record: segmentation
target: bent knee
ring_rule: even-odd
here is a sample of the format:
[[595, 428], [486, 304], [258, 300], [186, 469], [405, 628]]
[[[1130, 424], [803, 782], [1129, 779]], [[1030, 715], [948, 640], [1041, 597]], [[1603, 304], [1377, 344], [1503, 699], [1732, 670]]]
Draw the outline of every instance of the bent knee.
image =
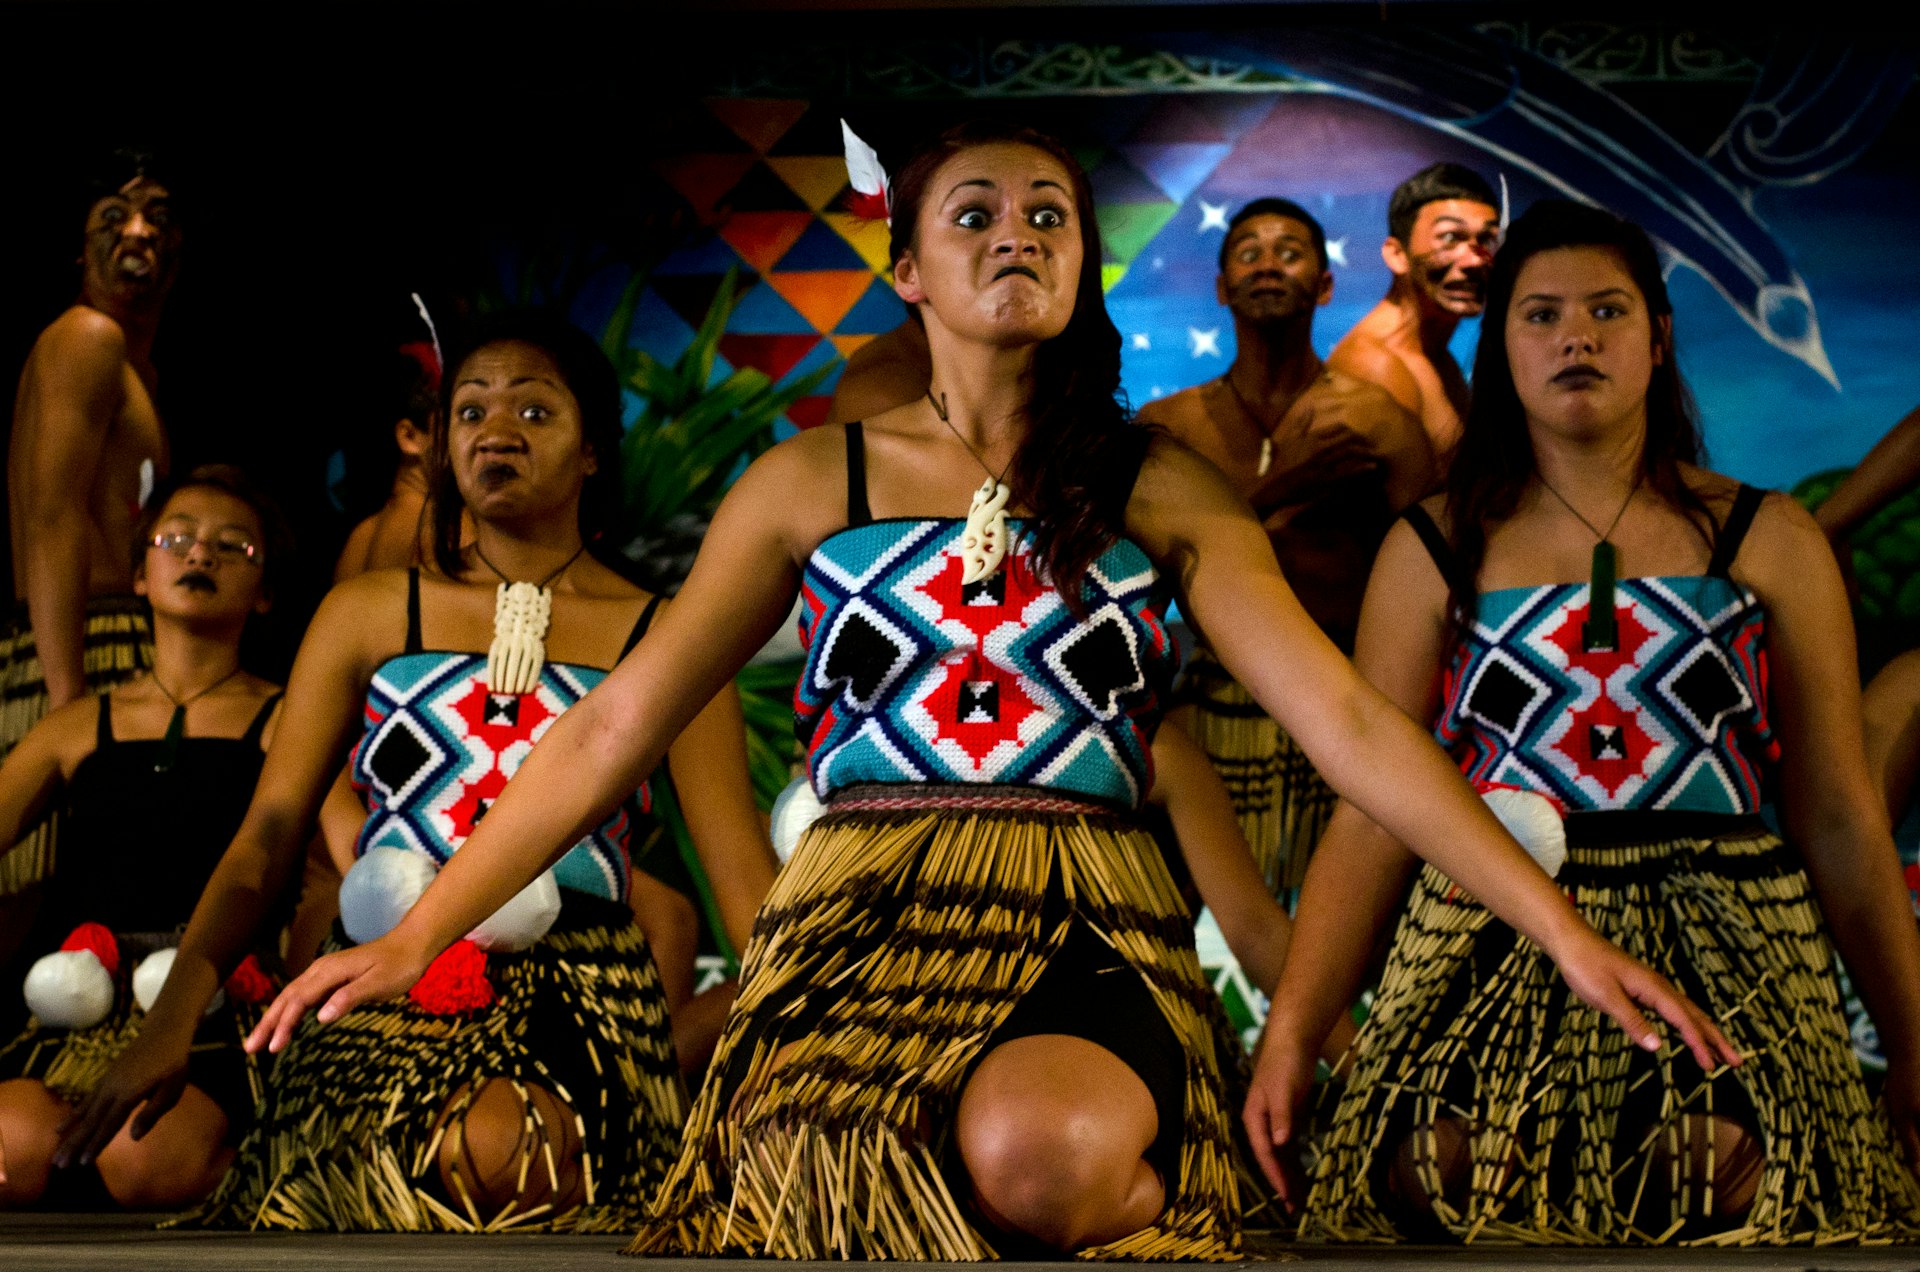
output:
[[58, 1130], [70, 1107], [43, 1083], [33, 1079], [16, 1079], [0, 1083], [0, 1164], [4, 1165], [5, 1181], [0, 1183], [0, 1205], [9, 1207], [33, 1204], [45, 1193], [51, 1168], [51, 1159], [58, 1142]]
[[509, 1208], [522, 1212], [548, 1204], [558, 1213], [582, 1203], [585, 1193], [584, 1148], [575, 1111], [547, 1087], [492, 1077], [475, 1088], [457, 1090], [444, 1109], [440, 1118], [438, 1164], [444, 1188], [458, 1207], [471, 1206], [490, 1218]]

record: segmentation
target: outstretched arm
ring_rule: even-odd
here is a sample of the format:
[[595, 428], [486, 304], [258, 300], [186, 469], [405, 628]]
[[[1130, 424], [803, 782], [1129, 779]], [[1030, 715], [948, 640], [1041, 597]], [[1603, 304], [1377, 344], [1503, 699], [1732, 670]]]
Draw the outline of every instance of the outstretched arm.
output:
[[322, 959], [282, 992], [248, 1040], [248, 1047], [283, 1048], [302, 1014], [317, 1008], [318, 1019], [328, 1023], [358, 1003], [396, 995], [410, 986], [438, 954], [519, 891], [653, 770], [670, 744], [785, 619], [798, 584], [798, 562], [812, 546], [806, 514], [818, 511], [793, 497], [796, 490], [837, 490], [842, 478], [813, 471], [806, 459], [822, 447], [805, 433], [762, 457], [738, 481], [716, 514], [686, 585], [644, 638], [605, 681], [559, 718], [529, 755], [482, 822], [405, 917], [385, 938]]
[[124, 332], [110, 317], [76, 307], [49, 328], [31, 355], [20, 397], [21, 409], [14, 421], [16, 470], [11, 479], [12, 496], [19, 504], [20, 551], [26, 573], [22, 583], [50, 705], [55, 709], [85, 694], [83, 629], [90, 571], [91, 524], [88, 503], [109, 428], [123, 405]]
[[669, 770], [682, 812], [733, 950], [744, 951], [756, 915], [778, 868], [765, 825], [754, 800], [747, 759], [744, 720], [738, 690], [728, 681], [673, 742], [668, 755]]
[[[339, 768], [373, 668], [367, 615], [388, 613], [398, 625], [403, 608], [389, 577], [364, 575], [334, 589], [322, 603], [296, 658], [274, 737], [242, 825], [218, 863], [193, 912], [161, 994], [145, 1017], [137, 1037], [65, 1125], [55, 1164], [90, 1161], [110, 1141], [137, 1106], [131, 1133], [138, 1140], [177, 1100], [185, 1082], [188, 1053], [195, 1029], [209, 1001], [257, 938], [262, 923], [302, 862], [319, 806]], [[397, 630], [390, 645], [400, 647]]]

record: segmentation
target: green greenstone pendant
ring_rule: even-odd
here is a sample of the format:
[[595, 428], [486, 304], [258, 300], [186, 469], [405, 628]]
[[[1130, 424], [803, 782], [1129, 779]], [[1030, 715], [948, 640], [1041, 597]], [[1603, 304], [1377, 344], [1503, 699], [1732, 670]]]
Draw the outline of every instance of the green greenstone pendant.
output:
[[168, 726], [161, 740], [161, 747], [154, 764], [154, 772], [169, 772], [174, 765], [186, 726], [185, 705], [177, 705], [170, 718]]
[[1615, 604], [1616, 558], [1614, 546], [1603, 538], [1593, 548], [1591, 562], [1589, 608], [1589, 618], [1583, 626], [1583, 647], [1587, 652], [1612, 651], [1618, 647], [1618, 625]]

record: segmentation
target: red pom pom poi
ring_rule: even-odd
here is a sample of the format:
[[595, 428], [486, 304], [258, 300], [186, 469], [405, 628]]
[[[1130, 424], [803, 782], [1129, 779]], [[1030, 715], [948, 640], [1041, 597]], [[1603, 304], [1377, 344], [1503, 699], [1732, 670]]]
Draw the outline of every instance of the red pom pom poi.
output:
[[464, 939], [456, 942], [435, 959], [408, 994], [417, 1007], [433, 1015], [452, 1015], [479, 1011], [491, 1005], [495, 997], [492, 985], [486, 975], [486, 954], [470, 940]]
[[224, 989], [229, 999], [246, 1005], [257, 1006], [266, 1002], [272, 997], [275, 988], [273, 982], [261, 967], [256, 956], [250, 953], [226, 981]]
[[96, 922], [89, 922], [76, 926], [60, 947], [62, 951], [86, 950], [93, 953], [111, 977], [117, 975], [120, 964], [117, 942], [112, 933], [106, 926]]

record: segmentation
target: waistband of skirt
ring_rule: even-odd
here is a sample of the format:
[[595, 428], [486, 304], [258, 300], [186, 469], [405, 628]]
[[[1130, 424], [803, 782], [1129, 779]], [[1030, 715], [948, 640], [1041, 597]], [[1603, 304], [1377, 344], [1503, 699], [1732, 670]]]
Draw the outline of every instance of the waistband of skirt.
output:
[[1772, 833], [1760, 814], [1733, 814], [1678, 810], [1618, 810], [1569, 813], [1565, 820], [1565, 831], [1570, 848], [1597, 848], [1681, 840], [1704, 840], [1754, 838]]
[[829, 814], [858, 813], [907, 814], [942, 813], [1047, 816], [1084, 816], [1135, 819], [1135, 808], [1081, 793], [1016, 785], [908, 783], [859, 783], [840, 788], [830, 795], [825, 805]]

